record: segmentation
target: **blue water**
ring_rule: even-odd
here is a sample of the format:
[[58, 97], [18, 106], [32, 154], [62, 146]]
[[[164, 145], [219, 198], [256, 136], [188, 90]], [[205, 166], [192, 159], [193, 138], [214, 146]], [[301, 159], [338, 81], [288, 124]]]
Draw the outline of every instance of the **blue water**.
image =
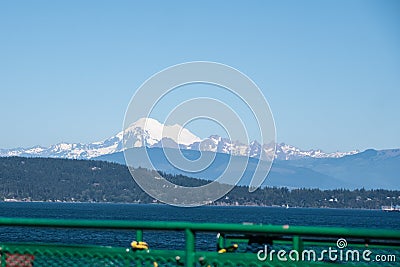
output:
[[[319, 226], [352, 227], [374, 229], [380, 228], [400, 230], [400, 213], [388, 213], [377, 210], [323, 209], [293, 208], [286, 209], [282, 208], [258, 207], [221, 207], [211, 206], [195, 208], [180, 208], [162, 205], [112, 204], [78, 203], [20, 203], [0, 202], [0, 216], [5, 217], [89, 219], [137, 220], [152, 221], [175, 221], [233, 223], [241, 223], [246, 222], [281, 225], [286, 224], [292, 225]], [[33, 241], [49, 243], [64, 243], [83, 244], [106, 245], [128, 247], [130, 242], [135, 239], [135, 233], [131, 231], [114, 231], [70, 229], [18, 228], [14, 227], [0, 227], [0, 242], [28, 242]], [[150, 232], [144, 232], [144, 239], [157, 248], [170, 248], [172, 243], [174, 248], [180, 248], [181, 243], [183, 248], [184, 237], [182, 233]], [[197, 246], [202, 248], [206, 247], [211, 243], [215, 244], [215, 236], [210, 234], [200, 234]]]

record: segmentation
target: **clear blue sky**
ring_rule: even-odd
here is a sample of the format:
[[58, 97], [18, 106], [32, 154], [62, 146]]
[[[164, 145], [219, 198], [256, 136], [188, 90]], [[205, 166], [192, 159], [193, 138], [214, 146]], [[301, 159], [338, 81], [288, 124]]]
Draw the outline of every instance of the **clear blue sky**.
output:
[[132, 1], [37, 1], [0, 1], [0, 111], [1, 117], [0, 148], [24, 147], [36, 145], [48, 145], [60, 142], [90, 142], [104, 139], [121, 130], [125, 110], [135, 90], [151, 75], [168, 66], [188, 61], [205, 60], [228, 64], [244, 72], [260, 86], [269, 102], [275, 118], [277, 130], [277, 140], [298, 146], [303, 149], [318, 148], [329, 151], [375, 148], [379, 149], [400, 147], [400, 1], [201, 1], [191, 4], [181, 1], [145, 1], [141, 3]]

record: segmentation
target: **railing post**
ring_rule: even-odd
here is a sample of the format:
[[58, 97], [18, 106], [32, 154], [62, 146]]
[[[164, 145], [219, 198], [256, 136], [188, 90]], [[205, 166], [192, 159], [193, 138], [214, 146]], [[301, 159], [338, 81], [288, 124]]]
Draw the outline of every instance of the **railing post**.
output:
[[188, 228], [186, 228], [185, 231], [186, 250], [185, 261], [185, 266], [192, 267], [193, 267], [195, 262], [194, 258], [195, 246], [195, 235], [194, 231]]
[[299, 257], [300, 256], [303, 250], [303, 243], [300, 236], [296, 235], [294, 235], [293, 238], [293, 249], [297, 251], [299, 253]]
[[[138, 242], [143, 241], [143, 230], [141, 229], [137, 229], [136, 232], [136, 241]], [[142, 264], [142, 260], [138, 259], [136, 261], [136, 266], [139, 267], [143, 266]]]
[[143, 241], [143, 230], [141, 229], [137, 229], [136, 232], [136, 241]]
[[224, 234], [218, 233], [217, 236], [217, 250], [221, 249], [221, 248], [225, 247], [225, 241]]

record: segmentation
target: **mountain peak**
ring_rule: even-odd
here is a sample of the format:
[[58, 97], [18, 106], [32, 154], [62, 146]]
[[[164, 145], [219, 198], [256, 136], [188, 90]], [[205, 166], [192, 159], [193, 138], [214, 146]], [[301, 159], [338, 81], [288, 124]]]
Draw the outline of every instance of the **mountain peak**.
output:
[[[202, 140], [187, 129], [177, 124], [172, 125], [165, 125], [152, 118], [141, 118], [129, 126], [124, 132], [125, 138], [139, 138], [144, 139], [146, 146], [152, 146], [160, 142], [163, 138], [167, 138], [172, 140], [178, 144], [189, 145]], [[135, 147], [144, 145], [142, 143], [133, 143]]]

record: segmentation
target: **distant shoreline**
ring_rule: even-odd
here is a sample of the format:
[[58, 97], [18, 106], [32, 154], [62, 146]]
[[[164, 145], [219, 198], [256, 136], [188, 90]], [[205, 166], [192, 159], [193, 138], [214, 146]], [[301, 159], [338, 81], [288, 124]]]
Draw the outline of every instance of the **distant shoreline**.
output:
[[[364, 210], [379, 211], [382, 209], [376, 209], [360, 208], [354, 207], [356, 208], [346, 207], [342, 208], [325, 206], [323, 207], [305, 207], [295, 206], [287, 208], [285, 206], [273, 205], [243, 205], [241, 204], [237, 205], [233, 205], [229, 203], [220, 203], [216, 204], [212, 204], [200, 206], [211, 207], [252, 207], [267, 208], [290, 209], [321, 209], [344, 210]], [[123, 202], [92, 202], [70, 201], [28, 201], [13, 199], [9, 199], [7, 200], [0, 200], [0, 203], [41, 203], [64, 204], [106, 204], [129, 205], [155, 205], [168, 206], [175, 207], [164, 203], [157, 202], [151, 203], [135, 202], [137, 203]]]

